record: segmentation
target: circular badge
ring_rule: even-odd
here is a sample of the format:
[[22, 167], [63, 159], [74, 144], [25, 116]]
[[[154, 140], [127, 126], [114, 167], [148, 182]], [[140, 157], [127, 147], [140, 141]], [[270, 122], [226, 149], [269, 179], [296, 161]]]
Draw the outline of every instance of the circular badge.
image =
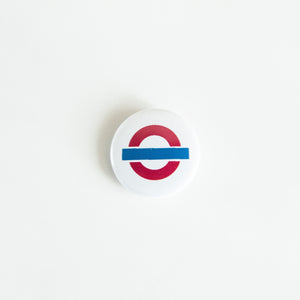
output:
[[193, 177], [197, 169], [199, 160], [199, 146], [197, 137], [194, 131], [186, 121], [176, 114], [163, 110], [152, 109], [138, 112], [131, 116], [121, 124], [114, 136], [111, 147], [111, 161], [114, 172], [121, 184], [134, 192], [148, 196], [158, 197], [173, 194], [185, 187]]

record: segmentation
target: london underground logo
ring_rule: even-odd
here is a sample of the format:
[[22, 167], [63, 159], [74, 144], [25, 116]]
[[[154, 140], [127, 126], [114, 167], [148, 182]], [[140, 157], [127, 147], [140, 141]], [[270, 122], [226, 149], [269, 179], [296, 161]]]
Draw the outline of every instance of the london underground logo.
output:
[[[129, 161], [131, 167], [135, 173], [144, 178], [150, 180], [161, 180], [166, 178], [175, 172], [179, 165], [181, 160], [189, 159], [189, 148], [180, 147], [182, 146], [178, 138], [174, 132], [168, 128], [160, 125], [151, 125], [142, 128], [136, 132], [130, 140], [128, 148], [122, 149], [122, 161]], [[170, 147], [164, 148], [141, 148], [140, 145], [144, 139], [150, 136], [155, 136], [153, 135], [163, 137], [168, 143]], [[144, 160], [168, 160], [168, 163], [163, 167], [159, 169], [150, 169], [144, 166], [140, 161]]]

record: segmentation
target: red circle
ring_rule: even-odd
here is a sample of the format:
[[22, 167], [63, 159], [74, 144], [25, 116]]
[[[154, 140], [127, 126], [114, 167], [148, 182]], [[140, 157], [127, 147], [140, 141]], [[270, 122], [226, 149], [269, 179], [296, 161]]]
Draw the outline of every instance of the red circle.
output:
[[[139, 147], [142, 141], [147, 137], [155, 135], [160, 136], [167, 140], [170, 146], [177, 147], [182, 146], [178, 138], [173, 131], [166, 127], [159, 125], [151, 125], [141, 128], [143, 129], [138, 130], [130, 140], [129, 147]], [[160, 180], [166, 178], [176, 171], [179, 165], [180, 161], [169, 161], [163, 168], [154, 170], [146, 168], [142, 163], [138, 162], [131, 162], [130, 164], [133, 170], [140, 176], [146, 179], [151, 180]]]

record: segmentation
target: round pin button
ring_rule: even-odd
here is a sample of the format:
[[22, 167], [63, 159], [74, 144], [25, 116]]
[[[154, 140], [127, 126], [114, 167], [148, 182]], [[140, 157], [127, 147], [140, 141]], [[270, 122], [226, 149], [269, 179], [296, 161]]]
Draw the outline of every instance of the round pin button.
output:
[[115, 174], [122, 185], [132, 191], [142, 195], [155, 197], [166, 196], [176, 193], [185, 187], [191, 180], [194, 176], [198, 167], [199, 157], [199, 146], [197, 136], [195, 132], [185, 120], [176, 114], [165, 110], [152, 109], [148, 110], [143, 110], [132, 115], [122, 123], [116, 132], [112, 141], [110, 154], [112, 166]]

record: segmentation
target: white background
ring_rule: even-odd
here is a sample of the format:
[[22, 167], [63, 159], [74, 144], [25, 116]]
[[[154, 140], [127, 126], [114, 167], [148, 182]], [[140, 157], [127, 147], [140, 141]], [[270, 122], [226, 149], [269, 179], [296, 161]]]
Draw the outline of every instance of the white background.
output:
[[[181, 299], [300, 299], [300, 145], [299, 140], [300, 118], [300, 8], [298, 0], [256, 0], [252, 1], [218, 0], [207, 1], [185, 0], [44, 0], [0, 1], [0, 299], [38, 300], [43, 299], [115, 299]], [[202, 160], [197, 177], [184, 192], [170, 199], [152, 200], [130, 194], [118, 184], [112, 172], [108, 155], [111, 138], [118, 125], [132, 113], [148, 107], [166, 108], [180, 113], [191, 121], [198, 133], [202, 151]]]

